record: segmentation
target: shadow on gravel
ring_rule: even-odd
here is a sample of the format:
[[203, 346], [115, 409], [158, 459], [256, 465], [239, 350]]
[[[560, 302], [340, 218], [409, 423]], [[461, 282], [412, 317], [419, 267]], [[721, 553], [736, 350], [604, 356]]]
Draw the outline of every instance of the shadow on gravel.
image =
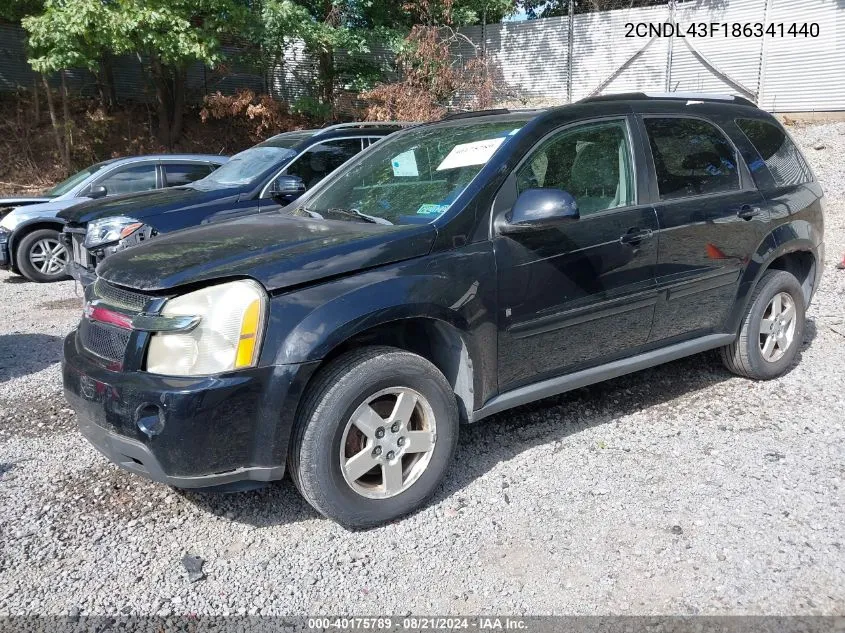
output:
[[204, 511], [232, 520], [258, 527], [266, 527], [283, 524], [289, 524], [321, 517], [301, 496], [288, 476], [281, 481], [274, 482], [258, 489], [245, 492], [226, 493], [209, 491], [179, 490], [178, 494]]
[[[443, 484], [426, 507], [452, 497], [498, 464], [538, 445], [547, 445], [551, 451], [569, 435], [699, 391], [731, 379], [742, 380], [724, 369], [716, 352], [708, 352], [546, 399], [492, 416], [474, 425], [462, 427], [456, 457]], [[233, 520], [259, 527], [291, 523], [320, 517], [300, 496], [290, 478], [253, 491], [228, 494], [216, 492], [180, 491], [180, 495], [203, 510]], [[816, 324], [808, 318], [805, 331], [804, 351], [816, 336]], [[793, 367], [801, 360], [800, 352]]]
[[28, 283], [28, 281], [25, 277], [17, 275], [11, 275], [4, 278], [2, 282], [9, 284], [17, 284]]
[[30, 333], [6, 334], [0, 335], [0, 383], [4, 382], [17, 377], [35, 373], [53, 364], [60, 362], [62, 349], [62, 338], [50, 335]]

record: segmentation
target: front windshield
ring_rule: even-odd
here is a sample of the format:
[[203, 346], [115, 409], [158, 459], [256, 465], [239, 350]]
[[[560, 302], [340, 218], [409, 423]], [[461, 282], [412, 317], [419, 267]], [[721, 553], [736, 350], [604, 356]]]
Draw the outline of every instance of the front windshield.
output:
[[77, 185], [107, 165], [107, 162], [101, 162], [76, 173], [47, 191], [45, 195], [48, 197], [57, 197], [66, 193], [72, 189]]
[[511, 121], [478, 123], [467, 122], [418, 128], [397, 136], [387, 137], [365, 153], [360, 160], [329, 184], [324, 190], [306, 203], [305, 212], [325, 217], [351, 219], [363, 217], [373, 221], [395, 224], [428, 223], [441, 216], [466, 188], [492, 156], [526, 121]]
[[277, 166], [283, 161], [296, 156], [296, 152], [288, 148], [269, 146], [256, 146], [235, 155], [227, 162], [203, 179], [194, 182], [190, 186], [198, 188], [229, 187], [247, 185], [256, 182], [262, 174], [268, 170]]

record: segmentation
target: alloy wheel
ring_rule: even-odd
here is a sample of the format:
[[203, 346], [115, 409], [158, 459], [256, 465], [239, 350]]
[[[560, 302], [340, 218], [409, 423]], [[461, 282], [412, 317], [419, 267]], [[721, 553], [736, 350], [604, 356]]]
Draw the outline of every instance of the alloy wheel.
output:
[[407, 490], [425, 471], [431, 459], [436, 441], [436, 423], [432, 408], [427, 399], [416, 391], [405, 387], [392, 387], [378, 392], [366, 399], [354, 412], [345, 427], [340, 448], [340, 466], [346, 483], [357, 493], [367, 498], [382, 499], [396, 496]]
[[33, 268], [46, 275], [56, 275], [64, 272], [68, 262], [68, 253], [66, 247], [58, 239], [44, 238], [34, 243], [31, 248], [29, 254], [29, 261]]
[[781, 359], [794, 342], [797, 322], [796, 315], [795, 303], [791, 295], [785, 292], [778, 292], [770, 301], [766, 308], [761, 323], [759, 341], [762, 358], [768, 362], [776, 362]]

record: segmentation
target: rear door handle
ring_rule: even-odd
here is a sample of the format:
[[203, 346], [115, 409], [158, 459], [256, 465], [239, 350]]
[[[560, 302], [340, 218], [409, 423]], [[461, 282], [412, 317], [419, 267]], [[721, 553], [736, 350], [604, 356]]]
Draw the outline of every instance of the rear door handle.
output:
[[760, 207], [745, 204], [737, 211], [736, 216], [744, 220], [749, 220], [758, 215], [761, 214], [762, 210]]
[[652, 229], [643, 229], [638, 227], [630, 229], [627, 233], [620, 237], [620, 242], [624, 244], [630, 244], [635, 245], [654, 236]]

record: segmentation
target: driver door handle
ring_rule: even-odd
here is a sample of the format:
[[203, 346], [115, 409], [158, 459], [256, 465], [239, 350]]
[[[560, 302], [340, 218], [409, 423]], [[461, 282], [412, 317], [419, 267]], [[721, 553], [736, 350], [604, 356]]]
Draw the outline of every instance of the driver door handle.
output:
[[645, 240], [653, 238], [653, 230], [649, 229], [636, 228], [630, 229], [627, 233], [620, 237], [620, 242], [624, 244], [629, 244], [636, 245]]

